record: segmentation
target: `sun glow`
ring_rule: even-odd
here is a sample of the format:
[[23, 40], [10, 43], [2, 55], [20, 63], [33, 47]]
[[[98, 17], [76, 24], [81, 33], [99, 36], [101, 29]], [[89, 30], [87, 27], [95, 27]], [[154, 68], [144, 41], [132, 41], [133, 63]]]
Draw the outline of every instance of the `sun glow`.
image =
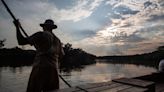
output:
[[97, 35], [101, 36], [102, 37], [111, 37], [115, 36], [115, 34], [117, 31], [118, 30], [114, 27], [109, 27], [107, 28], [106, 28], [103, 30], [98, 31]]

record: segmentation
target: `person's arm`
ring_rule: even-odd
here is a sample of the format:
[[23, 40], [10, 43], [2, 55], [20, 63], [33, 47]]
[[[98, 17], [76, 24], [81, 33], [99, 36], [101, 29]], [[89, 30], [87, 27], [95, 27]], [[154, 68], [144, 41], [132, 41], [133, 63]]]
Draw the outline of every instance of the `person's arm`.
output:
[[62, 43], [60, 43], [60, 46], [59, 51], [60, 49], [59, 55], [59, 59], [58, 64], [59, 70], [61, 68], [60, 64], [63, 62], [65, 53], [64, 52], [62, 45]]
[[61, 59], [62, 60], [65, 54], [65, 53], [63, 49], [62, 44], [61, 42], [60, 49], [60, 55], [59, 55]]
[[19, 29], [20, 24], [18, 20], [17, 20], [13, 22], [16, 28], [16, 32], [17, 40], [19, 45], [24, 45], [29, 44], [29, 43], [28, 39], [24, 37], [20, 31], [20, 27]]

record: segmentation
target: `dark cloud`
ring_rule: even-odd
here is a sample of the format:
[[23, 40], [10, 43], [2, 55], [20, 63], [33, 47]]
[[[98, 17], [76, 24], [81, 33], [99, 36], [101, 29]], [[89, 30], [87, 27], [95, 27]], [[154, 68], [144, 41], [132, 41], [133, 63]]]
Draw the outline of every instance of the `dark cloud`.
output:
[[116, 45], [112, 46], [111, 45], [110, 49], [107, 50], [107, 55], [123, 55], [124, 54], [122, 50], [123, 49], [122, 46]]
[[148, 1], [144, 3], [144, 7], [145, 9], [148, 8], [157, 8], [158, 6], [158, 5], [152, 2]]
[[160, 20], [164, 20], [164, 15], [152, 15], [149, 17], [151, 18], [146, 21], [152, 21], [152, 22]]
[[[136, 49], [140, 47], [141, 46], [134, 43], [125, 43], [123, 44], [116, 44], [112, 46], [111, 46], [107, 49], [106, 50], [107, 54], [110, 55], [126, 55], [131, 54], [133, 53], [129, 53], [129, 49], [130, 50]], [[134, 53], [136, 54], [135, 51]]]
[[146, 8], [153, 4], [152, 2], [148, 1], [144, 3], [144, 8]]
[[[78, 31], [71, 33], [74, 34], [72, 35], [76, 37], [73, 37], [77, 40], [79, 40], [89, 37], [95, 36], [96, 34], [97, 33], [91, 30], [84, 30], [82, 31]], [[70, 33], [70, 35], [71, 35], [71, 34]]]
[[118, 33], [113, 37], [110, 38], [112, 42], [128, 42], [126, 43], [131, 42], [129, 43], [137, 42], [141, 42], [147, 39], [140, 36], [135, 33], [134, 33], [130, 35], [125, 34], [127, 33], [121, 32], [119, 33]]
[[164, 42], [162, 42], [158, 43], [162, 46], [164, 46]]
[[81, 31], [77, 33], [80, 35], [81, 35], [89, 37], [93, 36], [97, 33], [91, 30], [84, 30], [86, 31]]
[[128, 23], [124, 25], [119, 28], [123, 27], [127, 27], [134, 26], [130, 23]]
[[113, 11], [116, 13], [124, 15], [128, 14], [132, 14], [133, 15], [139, 12], [140, 11], [135, 11], [126, 6], [122, 5], [119, 6], [114, 8]]
[[162, 0], [159, 2], [160, 6], [164, 7], [164, 1]]
[[113, 19], [123, 19], [123, 17], [121, 15], [115, 14], [114, 13], [109, 16], [109, 17]]
[[152, 26], [143, 28], [137, 31], [136, 30], [136, 34], [145, 35], [146, 33], [148, 39], [149, 36], [150, 37], [157, 35], [156, 34], [160, 35], [164, 34], [163, 28], [164, 30], [164, 25], [155, 25], [157, 26]]

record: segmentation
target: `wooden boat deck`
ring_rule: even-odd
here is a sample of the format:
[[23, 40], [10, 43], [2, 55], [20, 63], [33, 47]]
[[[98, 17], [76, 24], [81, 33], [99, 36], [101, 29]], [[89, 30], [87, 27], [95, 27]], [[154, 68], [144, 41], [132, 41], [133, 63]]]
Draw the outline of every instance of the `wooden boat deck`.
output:
[[164, 92], [164, 73], [158, 72], [156, 72], [149, 75], [146, 75], [133, 78], [123, 78], [114, 80], [107, 82], [96, 83], [92, 83], [81, 85], [74, 87], [62, 89], [54, 91], [55, 92]]
[[155, 88], [156, 90], [154, 91], [159, 92], [164, 92], [164, 83], [160, 83], [156, 84]]
[[[138, 79], [122, 78], [121, 79], [117, 79], [112, 81], [99, 83], [91, 83], [83, 85], [81, 85], [74, 87], [62, 89], [55, 91], [56, 92], [155, 92], [155, 83], [150, 81], [142, 80]], [[158, 91], [161, 92], [163, 91]]]
[[155, 92], [164, 92], [164, 73], [160, 72], [157, 72], [153, 73], [149, 75], [147, 75], [136, 77], [136, 79], [146, 80], [155, 82]]

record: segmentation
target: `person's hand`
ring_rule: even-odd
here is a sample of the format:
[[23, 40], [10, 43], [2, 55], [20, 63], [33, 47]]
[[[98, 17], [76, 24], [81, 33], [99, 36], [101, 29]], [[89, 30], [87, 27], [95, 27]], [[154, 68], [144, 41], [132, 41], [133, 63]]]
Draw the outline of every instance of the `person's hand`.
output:
[[18, 19], [16, 20], [13, 21], [13, 22], [16, 27], [19, 27], [20, 24]]

